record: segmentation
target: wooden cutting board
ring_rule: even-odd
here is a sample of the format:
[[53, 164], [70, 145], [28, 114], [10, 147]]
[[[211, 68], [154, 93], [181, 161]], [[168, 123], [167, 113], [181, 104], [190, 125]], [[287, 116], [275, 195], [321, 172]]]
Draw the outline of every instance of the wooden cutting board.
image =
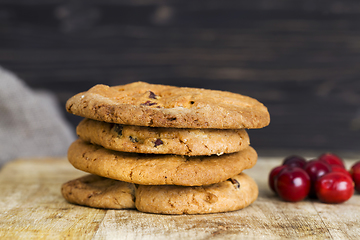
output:
[[[61, 159], [24, 159], [11, 162], [0, 171], [0, 239], [173, 239], [314, 239], [360, 239], [360, 197], [358, 193], [345, 203], [336, 205], [307, 200], [296, 203], [290, 203], [279, 200], [268, 188], [267, 179], [270, 169], [281, 162], [281, 159], [260, 158], [256, 166], [246, 172], [255, 179], [259, 186], [260, 191], [259, 198], [250, 206], [242, 210], [226, 213], [202, 215], [161, 215], [141, 213], [135, 210], [102, 210], [78, 206], [67, 203], [61, 196], [60, 189], [62, 183], [85, 174], [73, 168], [64, 157]], [[355, 161], [346, 161], [348, 168]]]

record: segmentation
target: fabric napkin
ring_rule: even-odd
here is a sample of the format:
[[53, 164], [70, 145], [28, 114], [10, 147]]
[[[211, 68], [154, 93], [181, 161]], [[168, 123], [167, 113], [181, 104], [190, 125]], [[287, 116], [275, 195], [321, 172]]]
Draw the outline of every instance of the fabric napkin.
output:
[[29, 87], [14, 74], [0, 67], [0, 168], [4, 163], [17, 158], [26, 158], [50, 156], [48, 157], [66, 156], [67, 149], [71, 142], [75, 140], [75, 135], [69, 124], [61, 113], [60, 108], [56, 98], [52, 93], [44, 91], [35, 91]]

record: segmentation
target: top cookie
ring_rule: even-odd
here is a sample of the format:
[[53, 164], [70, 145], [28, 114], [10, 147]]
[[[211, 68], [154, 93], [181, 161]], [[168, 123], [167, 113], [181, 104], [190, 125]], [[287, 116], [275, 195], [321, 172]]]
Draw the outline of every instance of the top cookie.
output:
[[66, 106], [67, 111], [73, 114], [96, 120], [127, 125], [158, 127], [189, 128], [213, 128], [222, 129], [261, 128], [267, 126], [271, 120], [267, 109], [263, 104], [252, 98], [238, 94], [229, 92], [194, 88], [183, 88], [171, 86], [151, 84], [140, 82], [136, 82], [126, 85], [109, 87], [105, 85], [97, 85], [85, 92], [80, 93], [72, 97], [67, 101]]

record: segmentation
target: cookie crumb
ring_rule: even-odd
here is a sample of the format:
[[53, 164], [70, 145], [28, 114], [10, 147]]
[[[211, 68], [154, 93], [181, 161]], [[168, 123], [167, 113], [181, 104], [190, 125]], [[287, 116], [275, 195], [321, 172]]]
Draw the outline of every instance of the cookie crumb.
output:
[[154, 92], [150, 91], [149, 92], [149, 98], [154, 99], [158, 98], [157, 97], [157, 96]]
[[229, 178], [228, 181], [229, 181], [234, 185], [235, 189], [240, 189], [240, 184], [237, 180], [233, 178]]

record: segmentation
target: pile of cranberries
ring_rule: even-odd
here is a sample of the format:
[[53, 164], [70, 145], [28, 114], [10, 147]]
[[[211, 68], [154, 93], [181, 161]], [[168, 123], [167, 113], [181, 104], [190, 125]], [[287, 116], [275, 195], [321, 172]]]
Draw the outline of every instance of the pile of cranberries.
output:
[[269, 187], [282, 199], [286, 201], [293, 202], [301, 201], [307, 197], [315, 199], [316, 198], [325, 203], [341, 203], [346, 201], [351, 198], [354, 192], [354, 188], [360, 192], [360, 161], [356, 162], [351, 168], [350, 171], [347, 171], [341, 158], [334, 154], [330, 153], [324, 153], [315, 159], [307, 161], [306, 159], [300, 156], [293, 155], [285, 158], [281, 166], [278, 166], [272, 169], [269, 175]]

